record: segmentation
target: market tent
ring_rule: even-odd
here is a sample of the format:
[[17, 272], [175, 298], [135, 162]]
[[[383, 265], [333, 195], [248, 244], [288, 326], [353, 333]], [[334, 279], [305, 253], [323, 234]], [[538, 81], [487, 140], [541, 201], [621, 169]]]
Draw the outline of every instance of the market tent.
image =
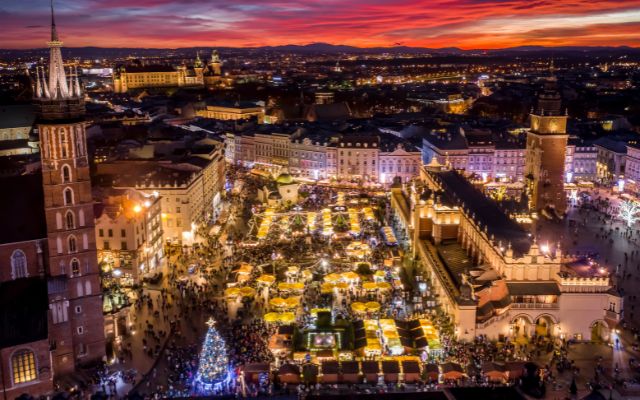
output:
[[326, 361], [321, 364], [321, 383], [337, 383], [339, 380], [339, 363], [336, 361]]
[[283, 383], [292, 384], [299, 384], [301, 379], [300, 378], [300, 369], [298, 365], [292, 364], [283, 364], [278, 371], [278, 376], [279, 380]]
[[432, 382], [437, 382], [440, 374], [439, 367], [437, 364], [430, 363], [425, 365], [424, 364], [425, 377], [427, 382], [434, 383]]
[[514, 381], [518, 379], [524, 375], [525, 366], [526, 362], [518, 361], [511, 361], [505, 363], [505, 367], [509, 381]]
[[402, 362], [402, 369], [404, 376], [404, 382], [409, 383], [414, 383], [420, 380], [420, 365], [418, 361], [406, 360]]
[[241, 368], [244, 373], [244, 377], [247, 382], [259, 383], [260, 374], [269, 374], [270, 370], [270, 366], [269, 363], [249, 363], [251, 364], [246, 364]]
[[394, 383], [398, 382], [400, 370], [398, 362], [394, 360], [385, 360], [381, 362], [385, 382], [390, 383]]
[[302, 374], [303, 372], [304, 382], [307, 384], [313, 384], [317, 383], [318, 375], [319, 370], [317, 365], [315, 364], [308, 363], [303, 365]]
[[368, 383], [376, 383], [378, 380], [378, 375], [380, 371], [379, 365], [378, 361], [372, 361], [362, 361], [361, 365], [361, 369], [364, 376]]
[[463, 369], [461, 365], [457, 363], [451, 362], [447, 362], [440, 365], [441, 368], [443, 379], [448, 380], [457, 380], [462, 378], [465, 374]]
[[360, 373], [360, 367], [358, 361], [344, 361], [341, 363], [342, 381], [345, 383], [353, 383], [353, 384], [361, 382]]

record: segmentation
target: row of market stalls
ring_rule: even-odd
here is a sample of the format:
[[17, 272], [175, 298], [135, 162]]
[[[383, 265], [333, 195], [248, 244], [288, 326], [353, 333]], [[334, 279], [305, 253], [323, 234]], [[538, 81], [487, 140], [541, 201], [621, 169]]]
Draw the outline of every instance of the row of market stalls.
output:
[[[416, 357], [407, 356], [380, 360], [346, 361], [325, 361], [318, 364], [310, 363], [286, 363], [271, 371], [269, 364], [265, 363], [245, 365], [243, 369], [245, 381], [257, 381], [260, 374], [271, 373], [281, 382], [294, 385], [302, 383], [324, 383], [328, 384], [343, 383], [357, 384], [362, 383], [396, 383], [400, 382], [409, 383], [423, 382], [430, 383], [461, 381], [470, 376], [460, 364], [450, 362], [439, 364], [423, 364]], [[503, 384], [516, 381], [524, 375], [525, 362], [509, 362], [505, 363], [487, 362], [482, 365], [480, 373], [487, 382]]]
[[357, 353], [365, 357], [379, 357], [384, 354], [395, 356], [423, 351], [434, 357], [440, 356], [442, 352], [442, 347], [437, 333], [432, 323], [426, 319], [422, 319], [406, 321], [389, 319], [366, 319], [353, 321], [355, 342], [354, 346]]
[[[336, 233], [334, 224], [339, 223], [344, 220], [347, 227], [345, 233], [349, 233], [352, 237], [358, 237], [362, 230], [361, 225], [361, 221], [365, 221], [370, 223], [375, 222], [375, 215], [372, 207], [352, 208], [354, 207], [347, 208], [340, 206], [332, 208], [324, 208], [320, 212], [310, 211], [304, 212], [299, 210], [290, 212], [276, 213], [275, 208], [271, 207], [266, 208], [261, 216], [256, 235], [256, 238], [260, 241], [266, 240], [273, 233], [280, 233], [287, 232], [291, 229], [297, 227], [298, 233], [313, 232], [317, 229], [321, 229], [322, 234], [327, 237]], [[392, 231], [385, 233], [385, 237], [389, 236], [391, 242], [396, 241]], [[316, 223], [319, 215], [322, 223], [320, 224]]]

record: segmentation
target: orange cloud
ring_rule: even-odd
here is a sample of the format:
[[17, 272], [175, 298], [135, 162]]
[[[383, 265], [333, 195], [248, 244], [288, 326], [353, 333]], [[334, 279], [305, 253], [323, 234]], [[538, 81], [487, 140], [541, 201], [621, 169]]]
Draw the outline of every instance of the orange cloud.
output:
[[[57, 13], [59, 30], [67, 46], [144, 47], [234, 46], [238, 47], [287, 44], [304, 44], [318, 41], [359, 46], [391, 46], [399, 41], [408, 46], [479, 48], [496, 48], [520, 45], [622, 45], [637, 46], [640, 41], [640, 0], [427, 0], [408, 1], [380, 0], [181, 0], [57, 0]], [[29, 1], [3, 5], [0, 12], [4, 40], [1, 46], [17, 48], [42, 47], [47, 37], [48, 10], [45, 6], [35, 11]]]

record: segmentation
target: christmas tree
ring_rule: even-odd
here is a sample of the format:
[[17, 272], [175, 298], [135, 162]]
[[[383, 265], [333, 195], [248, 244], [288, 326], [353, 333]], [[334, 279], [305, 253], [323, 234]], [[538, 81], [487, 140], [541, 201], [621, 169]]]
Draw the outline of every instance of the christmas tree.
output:
[[224, 340], [215, 328], [215, 321], [211, 318], [206, 322], [209, 327], [200, 353], [199, 362], [199, 366], [197, 374], [197, 380], [206, 386], [219, 384], [225, 381], [228, 377], [228, 361], [225, 342]]

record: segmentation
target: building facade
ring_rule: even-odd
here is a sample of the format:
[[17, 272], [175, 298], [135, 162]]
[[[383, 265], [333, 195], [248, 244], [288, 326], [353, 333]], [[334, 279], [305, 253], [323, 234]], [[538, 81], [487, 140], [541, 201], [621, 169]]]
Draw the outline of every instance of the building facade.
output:
[[35, 397], [52, 392], [54, 371], [52, 364], [48, 329], [51, 323], [50, 319], [47, 280], [48, 257], [42, 181], [40, 174], [31, 174], [0, 179], [0, 183], [5, 187], [10, 187], [14, 193], [30, 195], [19, 198], [10, 195], [0, 196], [0, 216], [3, 222], [3, 228], [0, 234], [0, 321], [4, 321], [0, 325], [0, 389], [8, 399], [14, 399], [25, 393]]
[[163, 87], [200, 87], [204, 86], [211, 88], [232, 84], [232, 80], [228, 78], [223, 77], [221, 73], [221, 61], [215, 50], [210, 61], [206, 64], [200, 59], [199, 52], [196, 56], [193, 65], [189, 66], [181, 65], [176, 67], [169, 65], [135, 65], [121, 66], [115, 69], [113, 73], [113, 91], [117, 93], [125, 93], [130, 90], [135, 89], [139, 89]]
[[526, 176], [530, 193], [530, 205], [532, 209], [537, 211], [549, 207], [555, 210], [558, 215], [563, 215], [566, 211], [566, 195], [564, 189], [564, 184], [566, 177], [565, 163], [568, 138], [566, 130], [568, 116], [560, 114], [560, 97], [558, 93], [550, 89], [544, 92], [538, 100], [538, 110], [530, 115], [531, 121], [531, 127], [527, 134], [526, 163]]
[[0, 157], [17, 155], [34, 154], [39, 152], [39, 141], [36, 134], [33, 130], [35, 115], [33, 107], [29, 105], [6, 105], [0, 107]]
[[459, 171], [463, 171], [469, 175], [475, 175], [477, 178], [487, 180], [502, 179], [515, 182], [523, 180], [525, 167], [525, 144], [515, 138], [508, 137], [495, 139], [488, 132], [466, 132], [460, 127], [457, 131], [440, 133], [435, 132], [423, 139], [422, 151], [423, 155], [423, 162], [429, 164], [434, 157], [440, 165], [447, 165]]
[[96, 208], [96, 220], [95, 227], [97, 242], [98, 261], [107, 265], [110, 270], [118, 271], [116, 275], [124, 282], [130, 285], [139, 281], [144, 274], [160, 271], [164, 259], [162, 223], [161, 218], [161, 200], [159, 196], [147, 195], [132, 189], [126, 189], [105, 194]]
[[237, 102], [233, 103], [223, 102], [210, 102], [201, 107], [196, 110], [196, 115], [204, 118], [224, 120], [244, 120], [253, 118], [257, 119], [259, 123], [263, 123], [265, 111], [263, 107], [254, 103], [248, 102]]
[[37, 127], [40, 136], [45, 215], [47, 231], [47, 244], [49, 283], [49, 299], [52, 318], [49, 330], [49, 338], [51, 343], [53, 368], [56, 374], [72, 373], [77, 365], [102, 360], [105, 354], [104, 320], [102, 312], [102, 300], [96, 250], [92, 191], [87, 154], [84, 98], [77, 75], [67, 78], [60, 50], [63, 43], [58, 39], [56, 28], [53, 23], [51, 40], [48, 44], [50, 51], [49, 80], [37, 78], [34, 102], [37, 110]]
[[195, 239], [198, 225], [216, 218], [220, 211], [222, 192], [224, 188], [225, 168], [222, 143], [216, 141], [216, 146], [201, 146], [201, 150], [194, 149], [198, 154], [175, 162], [159, 160], [122, 160], [100, 163], [97, 168], [97, 174], [109, 180], [115, 189], [136, 189], [148, 195], [160, 196], [162, 229], [165, 242], [191, 244]]
[[411, 239], [410, 247], [418, 262], [418, 269], [425, 278], [431, 298], [435, 298], [455, 328], [455, 335], [461, 340], [472, 340], [481, 334], [490, 339], [509, 338], [516, 341], [521, 337], [544, 336], [563, 339], [613, 341], [613, 328], [620, 322], [623, 307], [622, 296], [614, 290], [609, 275], [595, 267], [588, 271], [573, 268], [566, 262], [561, 247], [548, 242], [554, 238], [533, 238], [457, 172], [438, 165], [422, 166], [420, 179], [412, 184], [392, 189], [392, 207], [394, 215]]
[[301, 133], [297, 132], [293, 134], [275, 133], [226, 134], [225, 139], [226, 155], [230, 162], [251, 166], [257, 166], [262, 169], [276, 174], [285, 169], [292, 175], [307, 179], [320, 180], [326, 179], [369, 182], [387, 184], [391, 183], [396, 176], [406, 181], [416, 174], [421, 163], [421, 152], [416, 150], [410, 144], [387, 138], [382, 134], [372, 133], [368, 135], [330, 135]]

